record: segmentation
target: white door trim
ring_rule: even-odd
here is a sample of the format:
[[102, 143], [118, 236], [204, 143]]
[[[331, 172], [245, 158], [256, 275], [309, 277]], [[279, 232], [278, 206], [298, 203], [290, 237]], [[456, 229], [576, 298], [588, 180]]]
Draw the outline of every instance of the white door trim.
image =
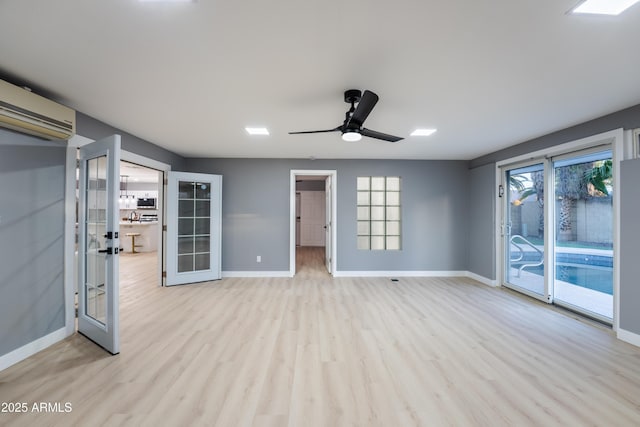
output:
[[125, 161], [156, 170], [163, 173], [163, 177], [158, 184], [158, 199], [157, 201], [158, 213], [157, 242], [158, 240], [157, 261], [157, 274], [156, 278], [158, 286], [162, 286], [162, 274], [166, 256], [165, 251], [163, 226], [166, 213], [166, 207], [164, 191], [164, 182], [167, 176], [167, 173], [171, 171], [171, 165], [148, 158], [125, 150], [121, 150], [121, 161]]
[[289, 277], [295, 276], [296, 257], [296, 214], [295, 210], [296, 198], [296, 178], [298, 175], [309, 176], [331, 176], [332, 184], [331, 201], [332, 199], [331, 218], [324, 219], [332, 222], [331, 239], [331, 274], [335, 275], [336, 270], [337, 252], [337, 194], [337, 170], [296, 170], [292, 169], [290, 172], [290, 262]]

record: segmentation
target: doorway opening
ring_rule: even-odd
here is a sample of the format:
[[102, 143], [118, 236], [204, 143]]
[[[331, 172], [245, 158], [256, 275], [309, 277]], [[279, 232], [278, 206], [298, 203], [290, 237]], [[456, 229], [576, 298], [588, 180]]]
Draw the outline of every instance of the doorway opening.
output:
[[[122, 283], [129, 283], [134, 276], [138, 282], [142, 275], [145, 283], [152, 283], [155, 287], [161, 284], [161, 275], [163, 260], [163, 235], [162, 231], [164, 171], [128, 161], [120, 160], [119, 191], [119, 203], [120, 240], [119, 257], [120, 261], [119, 276], [124, 279]], [[79, 170], [76, 166], [75, 224], [76, 222], [75, 239], [74, 271], [75, 317], [77, 317], [78, 303], [77, 299], [79, 282], [77, 277], [78, 255], [78, 232]], [[123, 152], [122, 156], [131, 158], [142, 163], [154, 163], [156, 162]]]
[[335, 270], [336, 248], [335, 244], [336, 236], [336, 193], [334, 189], [336, 180], [336, 171], [328, 170], [292, 170], [290, 188], [291, 192], [290, 263], [290, 272], [291, 278], [300, 272], [306, 275], [327, 274], [334, 274]]
[[122, 290], [125, 294], [128, 286], [147, 284], [151, 286], [157, 286], [161, 283], [158, 275], [162, 261], [162, 222], [163, 172], [158, 170], [127, 161], [121, 161], [120, 165], [119, 212], [120, 234], [120, 281]]
[[[67, 194], [66, 198], [68, 243], [65, 263], [70, 273], [66, 275], [65, 283], [66, 327], [68, 335], [80, 330], [80, 314], [89, 314], [98, 323], [107, 324], [106, 331], [118, 329], [117, 311], [119, 304], [108, 299], [108, 294], [119, 295], [120, 282], [122, 282], [126, 300], [127, 284], [161, 286], [164, 245], [162, 225], [164, 214], [164, 173], [170, 170], [169, 165], [119, 149], [118, 135], [94, 143], [103, 144], [112, 138], [115, 148], [106, 153], [107, 161], [112, 154], [116, 161], [110, 172], [96, 168], [80, 173], [80, 164], [100, 165], [101, 157], [96, 161], [82, 159], [81, 151], [95, 142], [85, 137], [75, 137], [67, 152]], [[119, 339], [116, 331], [112, 351], [109, 346], [99, 344], [113, 354], [117, 353]], [[116, 220], [119, 224], [119, 236], [108, 231]], [[79, 288], [85, 284], [85, 274], [92, 279], [86, 281], [88, 292], [81, 293]], [[114, 268], [108, 267], [108, 259], [117, 260]], [[81, 254], [84, 265], [80, 274]], [[81, 174], [84, 180], [84, 187], [80, 185]], [[86, 217], [80, 222], [80, 212]], [[114, 218], [105, 223], [104, 218]], [[97, 196], [107, 195], [106, 200]], [[81, 226], [84, 234], [81, 240]], [[118, 247], [112, 244], [117, 241]]]

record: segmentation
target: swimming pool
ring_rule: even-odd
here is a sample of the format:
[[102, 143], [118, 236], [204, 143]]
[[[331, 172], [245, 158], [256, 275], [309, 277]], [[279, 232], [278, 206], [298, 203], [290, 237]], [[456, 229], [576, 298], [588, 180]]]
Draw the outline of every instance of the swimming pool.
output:
[[[567, 263], [556, 263], [556, 279], [600, 292], [611, 295], [613, 294], [613, 271], [612, 267]], [[542, 276], [544, 273], [544, 266], [539, 266], [534, 268], [525, 268], [523, 271], [534, 273]]]

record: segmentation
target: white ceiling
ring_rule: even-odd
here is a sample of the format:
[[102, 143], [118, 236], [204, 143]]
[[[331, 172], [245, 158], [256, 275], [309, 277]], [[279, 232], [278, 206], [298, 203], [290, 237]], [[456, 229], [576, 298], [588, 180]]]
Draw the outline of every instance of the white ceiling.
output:
[[161, 179], [159, 171], [142, 166], [127, 162], [121, 160], [120, 165], [120, 177], [127, 177], [128, 183], [133, 183], [137, 182], [146, 183], [158, 183]]
[[[185, 156], [218, 157], [469, 159], [640, 103], [638, 42], [640, 38], [640, 4], [618, 17], [578, 16], [565, 14], [578, 0], [440, 0], [331, 0], [315, 1], [281, 0], [262, 1], [202, 0], [188, 4], [141, 3], [135, 0], [0, 0], [0, 75], [29, 85], [86, 114]], [[332, 128], [341, 124], [348, 106], [343, 101], [343, 90], [351, 88], [373, 90], [381, 99], [364, 125], [368, 128], [408, 138], [396, 144], [364, 138], [355, 144], [341, 141], [339, 133], [291, 136], [288, 131]], [[268, 126], [271, 136], [249, 137], [244, 126]], [[408, 137], [416, 127], [437, 127], [437, 133], [429, 137]]]

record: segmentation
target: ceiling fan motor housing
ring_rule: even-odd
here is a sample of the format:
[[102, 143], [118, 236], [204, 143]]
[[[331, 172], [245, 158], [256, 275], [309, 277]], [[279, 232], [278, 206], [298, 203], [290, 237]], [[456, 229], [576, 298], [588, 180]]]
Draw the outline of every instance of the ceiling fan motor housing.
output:
[[346, 103], [356, 103], [360, 101], [362, 94], [360, 90], [354, 89], [349, 89], [351, 90], [346, 90], [344, 94], [344, 99]]

